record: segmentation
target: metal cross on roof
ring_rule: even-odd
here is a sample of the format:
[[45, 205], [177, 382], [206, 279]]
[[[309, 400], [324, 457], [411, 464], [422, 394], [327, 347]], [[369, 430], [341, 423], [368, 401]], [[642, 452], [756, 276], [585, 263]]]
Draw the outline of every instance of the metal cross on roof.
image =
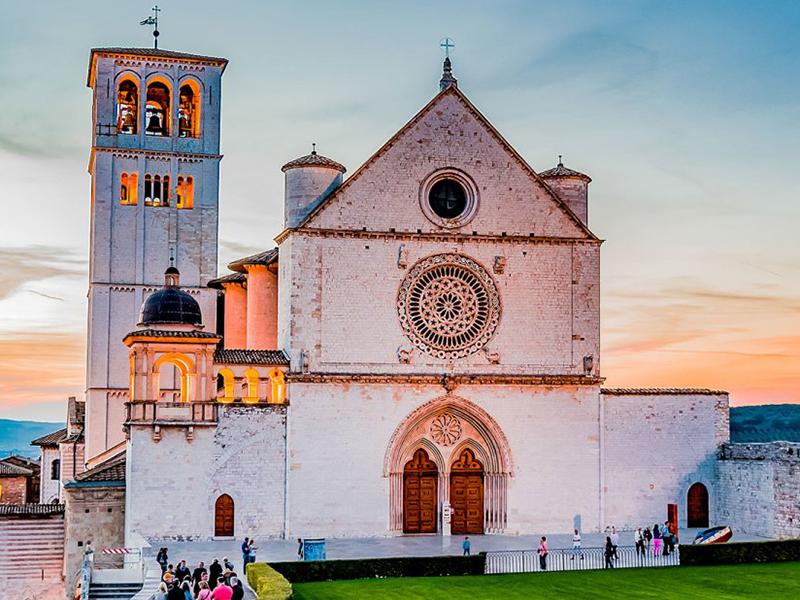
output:
[[446, 58], [449, 58], [449, 53], [450, 49], [456, 47], [454, 42], [451, 38], [447, 37], [440, 40], [440, 47], [444, 49]]
[[162, 11], [156, 4], [152, 9], [153, 15], [144, 20], [140, 22], [140, 25], [153, 25], [154, 27], [153, 33], [154, 41], [154, 48], [158, 49], [158, 36], [161, 34], [158, 30], [158, 13]]

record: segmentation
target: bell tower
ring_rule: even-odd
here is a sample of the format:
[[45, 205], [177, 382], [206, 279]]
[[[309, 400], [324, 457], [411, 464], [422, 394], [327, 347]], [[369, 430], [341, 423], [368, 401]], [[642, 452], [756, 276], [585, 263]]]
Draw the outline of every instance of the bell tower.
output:
[[147, 296], [162, 286], [164, 265], [172, 261], [182, 274], [182, 288], [196, 299], [207, 318], [206, 329], [214, 332], [216, 292], [206, 284], [216, 277], [218, 252], [218, 214], [221, 77], [227, 64], [226, 59], [148, 48], [98, 48], [91, 50], [87, 83], [93, 92], [92, 143], [89, 165], [91, 180], [91, 205], [86, 404], [86, 454], [88, 461], [124, 441], [123, 423], [129, 387], [129, 357], [122, 338], [137, 327], [139, 308]]

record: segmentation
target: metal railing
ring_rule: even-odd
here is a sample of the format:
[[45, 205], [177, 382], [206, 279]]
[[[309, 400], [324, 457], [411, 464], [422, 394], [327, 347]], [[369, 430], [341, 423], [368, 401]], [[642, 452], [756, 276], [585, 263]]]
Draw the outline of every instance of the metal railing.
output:
[[216, 401], [206, 402], [168, 402], [146, 401], [126, 402], [126, 422], [184, 422], [214, 424], [218, 419], [218, 405]]
[[605, 548], [558, 549], [550, 550], [546, 558], [546, 569], [542, 568], [537, 550], [490, 551], [486, 553], [485, 574], [527, 573], [549, 571], [592, 570], [610, 568], [663, 567], [680, 565], [679, 548], [667, 555], [662, 554], [663, 548], [656, 556], [652, 546], [641, 553], [633, 546], [617, 546], [615, 555], [610, 558], [610, 567], [606, 567]]

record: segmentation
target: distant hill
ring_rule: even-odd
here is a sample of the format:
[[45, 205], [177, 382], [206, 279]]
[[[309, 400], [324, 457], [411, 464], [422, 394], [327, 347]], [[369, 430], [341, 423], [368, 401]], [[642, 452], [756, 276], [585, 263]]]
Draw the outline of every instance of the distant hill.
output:
[[30, 441], [64, 427], [64, 423], [48, 422], [24, 421], [0, 419], [0, 457], [5, 457], [11, 454], [16, 454], [34, 458], [39, 456], [39, 449], [30, 445]]
[[731, 441], [740, 443], [749, 442], [759, 442], [782, 441], [800, 442], [800, 404], [780, 404], [776, 405], [766, 405], [731, 407], [730, 422]]

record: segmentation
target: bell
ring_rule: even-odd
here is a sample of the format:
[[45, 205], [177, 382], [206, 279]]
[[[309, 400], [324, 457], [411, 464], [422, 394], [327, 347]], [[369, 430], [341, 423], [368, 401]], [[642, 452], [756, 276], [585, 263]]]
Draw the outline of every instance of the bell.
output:
[[162, 129], [160, 120], [157, 115], [154, 114], [150, 116], [147, 128], [146, 129], [147, 133], [154, 134], [158, 134], [162, 133]]
[[122, 130], [128, 132], [133, 132], [135, 128], [135, 123], [132, 112], [127, 112], [123, 119], [122, 126]]
[[190, 129], [190, 124], [188, 116], [185, 114], [181, 114], [179, 121], [179, 128], [181, 132], [188, 132]]

